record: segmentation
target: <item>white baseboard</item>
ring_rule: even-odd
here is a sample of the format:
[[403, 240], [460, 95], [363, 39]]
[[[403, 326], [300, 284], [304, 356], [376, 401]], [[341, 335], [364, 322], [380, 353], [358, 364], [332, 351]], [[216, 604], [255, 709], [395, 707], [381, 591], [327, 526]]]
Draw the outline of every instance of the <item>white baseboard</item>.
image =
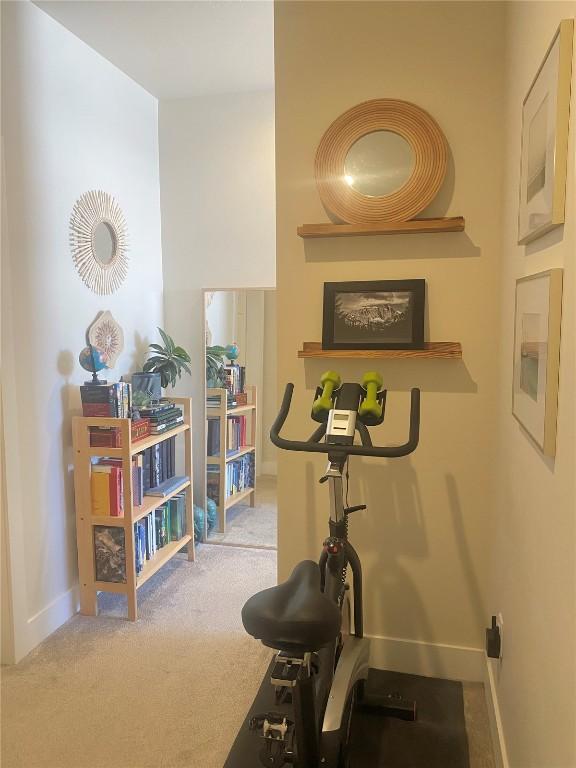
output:
[[370, 636], [371, 644], [370, 665], [375, 668], [439, 678], [473, 682], [484, 682], [485, 653], [483, 649], [437, 644], [404, 639]]
[[79, 589], [77, 585], [58, 597], [34, 616], [30, 617], [27, 621], [25, 646], [18, 649], [18, 657], [14, 660], [17, 662], [32, 650], [69, 619], [79, 611]]
[[495, 678], [496, 665], [499, 664], [499, 660], [491, 660], [485, 657], [484, 674], [484, 688], [495, 760], [496, 764], [496, 768], [509, 768], [509, 764], [497, 693]]
[[277, 476], [277, 461], [260, 461], [257, 466], [258, 474], [265, 475], [270, 475]]

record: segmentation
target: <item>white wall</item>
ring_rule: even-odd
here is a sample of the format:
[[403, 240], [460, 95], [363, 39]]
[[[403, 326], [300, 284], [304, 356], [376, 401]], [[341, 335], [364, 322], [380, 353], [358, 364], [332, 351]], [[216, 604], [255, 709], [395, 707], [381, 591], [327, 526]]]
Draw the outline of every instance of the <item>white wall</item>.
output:
[[[522, 102], [561, 19], [576, 16], [575, 2], [518, 2], [508, 4], [506, 23], [506, 89], [504, 186], [501, 271], [501, 318], [498, 331], [500, 375], [495, 445], [496, 503], [489, 542], [491, 561], [489, 602], [491, 613], [502, 612], [504, 621], [503, 661], [491, 662], [492, 682], [499, 704], [510, 768], [573, 768], [576, 764], [576, 562], [576, 418], [575, 403], [576, 381], [576, 218], [576, 51], [573, 59], [571, 112], [565, 225], [525, 246], [517, 246], [517, 223]], [[511, 414], [515, 286], [518, 278], [555, 267], [564, 268], [564, 279], [556, 460], [545, 458]]]
[[[193, 363], [193, 376], [182, 379], [176, 391], [194, 397], [193, 417], [196, 424], [202, 424], [205, 416], [204, 395], [204, 353], [203, 288], [242, 288], [275, 286], [274, 95], [271, 91], [201, 97], [187, 100], [161, 101], [159, 117], [163, 260], [166, 328], [176, 341], [190, 352]], [[194, 429], [195, 500], [202, 504], [205, 466], [204, 429]]]
[[[3, 387], [6, 445], [9, 542], [17, 658], [22, 656], [76, 610], [77, 564], [72, 474], [71, 415], [79, 411], [79, 385], [87, 377], [76, 360], [85, 342], [85, 331], [100, 310], [110, 309], [125, 331], [125, 350], [108, 378], [116, 381], [120, 375], [141, 366], [148, 341], [155, 340], [156, 326], [162, 324], [162, 281], [157, 121], [157, 100], [35, 6], [28, 2], [2, 3], [2, 126], [6, 166], [8, 249], [3, 255], [2, 305]], [[76, 198], [89, 189], [105, 189], [117, 199], [125, 213], [130, 239], [130, 265], [127, 280], [113, 296], [99, 297], [84, 286], [73, 265], [68, 240], [69, 219]]]
[[235, 338], [235, 309], [234, 292], [224, 291], [214, 291], [210, 303], [206, 305], [206, 319], [208, 327], [211, 333], [211, 346], [225, 346], [231, 343]]

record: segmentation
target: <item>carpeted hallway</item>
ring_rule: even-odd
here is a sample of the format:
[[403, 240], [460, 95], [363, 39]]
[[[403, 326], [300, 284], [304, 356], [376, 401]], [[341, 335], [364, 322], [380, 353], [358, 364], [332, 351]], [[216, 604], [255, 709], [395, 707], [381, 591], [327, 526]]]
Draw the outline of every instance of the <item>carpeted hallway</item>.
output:
[[242, 604], [253, 592], [276, 583], [276, 552], [215, 546], [202, 546], [195, 564], [178, 555], [139, 591], [139, 621], [133, 624], [122, 618], [124, 607], [113, 595], [102, 598], [105, 615], [95, 618], [76, 615], [18, 665], [2, 669], [2, 768], [220, 768], [269, 661], [271, 652], [245, 634], [239, 617]]
[[236, 504], [227, 511], [226, 518], [226, 532], [222, 533], [216, 530], [212, 531], [208, 537], [209, 543], [214, 543], [239, 546], [275, 549], [277, 545], [277, 477], [260, 475], [257, 480], [255, 496], [255, 506], [251, 507], [241, 504]]
[[[184, 556], [177, 556], [143, 586], [139, 594], [139, 619], [136, 624], [126, 621], [121, 598], [103, 594], [99, 618], [75, 616], [16, 666], [2, 668], [2, 768], [221, 768], [269, 663], [271, 651], [246, 635], [240, 621], [241, 606], [251, 594], [276, 582], [276, 551], [205, 544], [199, 547], [197, 563], [189, 563]], [[464, 684], [463, 698], [471, 768], [494, 768], [482, 684]]]

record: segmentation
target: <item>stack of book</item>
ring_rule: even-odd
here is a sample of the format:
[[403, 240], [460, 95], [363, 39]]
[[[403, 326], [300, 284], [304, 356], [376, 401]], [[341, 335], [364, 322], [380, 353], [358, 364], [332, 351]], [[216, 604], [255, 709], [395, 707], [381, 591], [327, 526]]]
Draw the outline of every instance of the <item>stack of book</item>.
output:
[[80, 386], [83, 415], [89, 417], [109, 417], [126, 418], [130, 415], [131, 401], [131, 384], [123, 381], [107, 385], [87, 384]]
[[228, 391], [228, 408], [236, 404], [236, 395], [244, 393], [245, 383], [245, 367], [237, 364], [231, 364], [224, 367], [225, 375], [225, 386]]
[[183, 423], [183, 414], [182, 409], [169, 400], [162, 400], [159, 404], [139, 409], [140, 415], [142, 417], [150, 422], [150, 434], [161, 434]]
[[[124, 516], [124, 482], [122, 460], [118, 458], [100, 458], [91, 466], [91, 494], [92, 514], [98, 516]], [[132, 483], [133, 505], [139, 506], [143, 503], [144, 487], [144, 463], [142, 453], [132, 457]]]
[[176, 468], [176, 436], [172, 436], [161, 442], [147, 449], [140, 454], [143, 458], [144, 475], [143, 482], [144, 492], [149, 493], [150, 489], [155, 488], [168, 479], [175, 476]]
[[226, 466], [226, 498], [232, 495], [254, 487], [254, 455], [250, 453], [242, 456], [240, 458], [230, 462]]
[[[227, 420], [227, 426], [226, 449], [228, 456], [246, 446], [246, 416], [229, 416]], [[218, 419], [209, 419], [207, 423], [207, 455], [214, 457], [219, 456], [220, 452], [220, 424]]]
[[171, 542], [179, 541], [186, 533], [185, 494], [183, 493], [173, 497], [143, 518], [135, 523], [134, 527], [135, 545], [135, 566], [137, 575], [141, 573], [145, 562], [152, 559], [157, 551]]
[[[158, 550], [170, 543], [181, 540], [187, 533], [185, 501], [185, 493], [175, 496], [134, 524], [135, 569], [138, 575], [142, 572], [145, 562], [152, 559]], [[113, 526], [94, 526], [94, 547], [96, 574], [96, 581], [126, 583], [126, 549], [124, 528]]]
[[[228, 463], [225, 469], [225, 498], [228, 498], [235, 494], [254, 487], [254, 454], [248, 453]], [[207, 496], [218, 504], [219, 502], [219, 491], [221, 479], [220, 466], [212, 465], [207, 470]]]
[[[175, 476], [176, 466], [175, 456], [176, 435], [137, 454], [132, 457], [132, 489], [134, 506], [142, 506], [144, 494], [163, 497], [188, 478]], [[121, 458], [96, 458], [91, 467], [91, 495], [92, 515], [97, 516], [124, 516], [124, 493], [125, 481], [123, 475], [123, 463]]]
[[[86, 384], [80, 387], [83, 414], [85, 417], [128, 418], [131, 411], [131, 384], [121, 381], [108, 385]], [[89, 429], [91, 447], [122, 447], [121, 434], [120, 429], [112, 427], [98, 427], [94, 426]], [[145, 419], [132, 421], [131, 430], [131, 437], [134, 442], [144, 438], [150, 434], [150, 422]]]
[[238, 450], [241, 448], [246, 446], [246, 416], [229, 416], [227, 422], [227, 452], [233, 452]]

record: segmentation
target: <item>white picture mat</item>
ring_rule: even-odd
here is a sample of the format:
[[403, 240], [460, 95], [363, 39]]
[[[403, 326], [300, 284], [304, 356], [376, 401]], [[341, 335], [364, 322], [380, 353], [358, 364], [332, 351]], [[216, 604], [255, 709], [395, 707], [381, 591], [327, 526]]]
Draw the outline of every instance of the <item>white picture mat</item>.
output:
[[[560, 36], [557, 37], [524, 104], [522, 130], [522, 156], [520, 186], [519, 227], [519, 240], [533, 232], [552, 223], [554, 188], [557, 109]], [[545, 100], [546, 125], [545, 146], [545, 184], [532, 198], [528, 200], [528, 176], [529, 158], [534, 149], [530, 141], [531, 127], [534, 119]]]
[[554, 457], [556, 450], [559, 376], [563, 269], [556, 268], [517, 280], [513, 372], [513, 414], [534, 439], [545, 455]]
[[[516, 293], [515, 339], [513, 387], [513, 413], [541, 447], [544, 445], [548, 359], [549, 300], [550, 292], [550, 277], [546, 276], [539, 279], [518, 282]], [[537, 398], [535, 401], [521, 386], [521, 372], [522, 360], [521, 349], [523, 340], [523, 320], [525, 315], [538, 315], [538, 329], [531, 341], [539, 344]]]

